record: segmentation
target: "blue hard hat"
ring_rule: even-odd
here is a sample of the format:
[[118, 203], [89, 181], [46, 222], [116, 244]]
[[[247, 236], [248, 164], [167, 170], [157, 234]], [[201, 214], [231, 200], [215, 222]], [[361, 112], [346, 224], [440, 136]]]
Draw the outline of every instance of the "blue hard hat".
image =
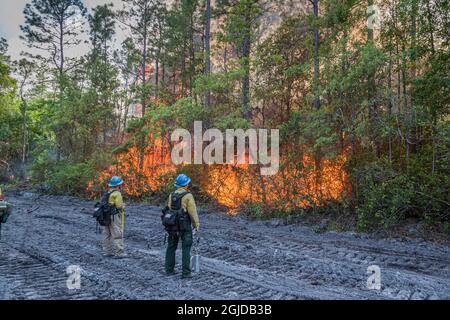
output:
[[116, 176], [115, 176], [113, 177], [112, 177], [109, 183], [109, 187], [116, 187], [122, 185], [124, 183], [123, 180]]
[[176, 178], [175, 187], [186, 187], [191, 181], [191, 180], [188, 176], [184, 174], [181, 174]]

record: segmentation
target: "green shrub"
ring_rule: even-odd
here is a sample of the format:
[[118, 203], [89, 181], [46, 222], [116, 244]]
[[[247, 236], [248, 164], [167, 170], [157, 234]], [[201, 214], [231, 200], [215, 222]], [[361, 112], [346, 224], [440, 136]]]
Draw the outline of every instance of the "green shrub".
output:
[[[446, 175], [436, 174], [429, 174], [424, 170], [417, 169], [417, 170], [410, 169], [409, 173], [400, 173], [381, 161], [373, 163], [358, 171], [356, 175], [356, 190], [357, 202], [356, 211], [358, 218], [358, 229], [367, 229], [379, 225], [389, 228], [405, 218], [412, 217], [424, 220], [429, 223], [444, 223], [450, 220], [449, 214], [448, 197], [448, 179]], [[410, 167], [414, 168], [414, 164]]]
[[45, 160], [43, 161], [38, 161], [33, 165], [32, 172], [32, 179], [35, 185], [43, 187], [45, 191], [54, 194], [74, 195], [81, 196], [85, 194], [88, 183], [95, 177], [96, 173], [95, 169], [91, 163], [77, 163], [73, 164], [68, 162], [63, 161], [57, 162], [53, 160]]
[[33, 184], [37, 187], [40, 192], [44, 192], [52, 194], [70, 195], [81, 196], [85, 196], [88, 185], [92, 180], [96, 179], [99, 173], [105, 167], [104, 160], [100, 157], [98, 158], [94, 158], [86, 162], [74, 163], [67, 161], [58, 161], [51, 159], [40, 159], [35, 161], [31, 169]]
[[259, 203], [249, 203], [248, 205], [244, 206], [243, 205], [244, 213], [245, 214], [251, 218], [256, 219], [267, 219], [268, 217], [264, 209], [264, 205]]

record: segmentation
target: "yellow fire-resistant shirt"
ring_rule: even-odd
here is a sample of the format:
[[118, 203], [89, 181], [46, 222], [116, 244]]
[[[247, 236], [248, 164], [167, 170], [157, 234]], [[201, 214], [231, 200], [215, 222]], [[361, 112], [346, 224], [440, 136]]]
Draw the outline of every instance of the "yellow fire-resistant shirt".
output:
[[[191, 219], [191, 224], [192, 222], [193, 227], [198, 229], [200, 226], [196, 205], [193, 195], [189, 193], [182, 198], [181, 203], [182, 208], [187, 211]], [[185, 188], [180, 188], [175, 191], [175, 193], [181, 193], [187, 191], [187, 189]], [[169, 195], [168, 206], [171, 207], [171, 195]]]
[[112, 193], [110, 195], [109, 199], [109, 203], [110, 205], [114, 205], [117, 209], [123, 212], [124, 208], [124, 206], [123, 199], [121, 194], [118, 190], [112, 189], [111, 188]]

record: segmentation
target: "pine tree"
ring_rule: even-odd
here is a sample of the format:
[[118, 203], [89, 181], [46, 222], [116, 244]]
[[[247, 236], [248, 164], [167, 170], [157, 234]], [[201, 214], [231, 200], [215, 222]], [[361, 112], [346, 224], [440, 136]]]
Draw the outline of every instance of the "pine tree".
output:
[[232, 44], [235, 48], [237, 52], [238, 60], [242, 73], [240, 86], [241, 88], [241, 101], [242, 117], [248, 121], [252, 118], [251, 96], [250, 79], [251, 55], [252, 46], [255, 39], [255, 30], [257, 29], [258, 19], [264, 12], [264, 3], [259, 0], [221, 0], [218, 5], [225, 15], [226, 20], [223, 28], [224, 40]]
[[[66, 82], [64, 76], [68, 68], [73, 68], [73, 59], [66, 58], [66, 50], [81, 43], [81, 39], [78, 37], [82, 30], [83, 18], [86, 14], [87, 10], [81, 0], [33, 0], [31, 4], [27, 3], [24, 10], [25, 20], [25, 24], [20, 26], [23, 33], [21, 39], [25, 40], [27, 44], [30, 48], [34, 48], [44, 53], [44, 56], [40, 55], [30, 55], [34, 58], [47, 63], [53, 64], [57, 71], [57, 82], [59, 89], [59, 101], [61, 112], [63, 108], [63, 93], [65, 89]], [[61, 148], [57, 145], [57, 158], [61, 159]], [[68, 66], [71, 61], [72, 65]]]
[[93, 9], [93, 14], [88, 17], [90, 28], [90, 37], [92, 48], [88, 60], [88, 64], [86, 65], [91, 83], [90, 91], [93, 98], [91, 102], [95, 108], [99, 109], [98, 111], [102, 115], [103, 141], [104, 145], [107, 141], [107, 132], [111, 129], [114, 118], [113, 112], [114, 110], [114, 93], [119, 84], [117, 80], [117, 71], [111, 62], [110, 46], [115, 33], [115, 16], [112, 10], [112, 4], [99, 6]]
[[37, 49], [48, 55], [47, 57], [37, 56], [34, 57], [45, 58], [54, 64], [58, 71], [59, 75], [60, 86], [62, 87], [62, 79], [68, 59], [65, 54], [67, 49], [80, 44], [81, 40], [78, 36], [82, 31], [82, 19], [86, 14], [87, 11], [81, 0], [33, 0], [30, 4], [26, 4], [24, 11], [25, 19], [25, 24], [20, 26], [23, 33], [22, 39], [25, 40], [29, 47]]
[[[139, 48], [140, 60], [140, 102], [142, 110], [142, 118], [144, 118], [150, 93], [150, 87], [147, 76], [147, 66], [149, 62], [150, 54], [149, 38], [156, 19], [154, 15], [155, 4], [155, 0], [123, 0], [124, 7], [120, 10], [118, 15], [120, 22], [129, 27], [137, 48]], [[141, 172], [143, 169], [144, 163], [145, 143], [146, 139], [143, 135], [140, 140], [140, 151], [139, 168]]]
[[19, 91], [19, 95], [21, 102], [21, 111], [23, 120], [23, 124], [22, 153], [22, 165], [24, 166], [26, 162], [27, 155], [28, 133], [28, 116], [27, 118], [28, 105], [27, 86], [29, 90], [32, 85], [32, 78], [35, 71], [36, 67], [35, 63], [26, 59], [27, 58], [23, 58], [16, 63], [16, 67], [18, 75], [19, 84], [18, 87]]
[[[205, 17], [204, 36], [204, 73], [205, 77], [209, 76], [211, 72], [211, 28], [211, 0], [205, 0], [205, 14], [204, 12]], [[208, 108], [210, 104], [211, 94], [209, 89], [207, 89], [204, 95], [204, 106]]]

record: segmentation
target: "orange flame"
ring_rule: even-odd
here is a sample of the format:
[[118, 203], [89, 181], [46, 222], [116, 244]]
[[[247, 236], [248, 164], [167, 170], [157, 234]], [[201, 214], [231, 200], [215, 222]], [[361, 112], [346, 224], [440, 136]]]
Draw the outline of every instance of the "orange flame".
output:
[[144, 159], [141, 171], [140, 168], [140, 149], [135, 146], [128, 149], [127, 152], [118, 154], [115, 160], [115, 164], [101, 173], [97, 181], [91, 181], [88, 186], [87, 190], [92, 197], [96, 196], [102, 189], [110, 178], [115, 175], [120, 176], [125, 182], [123, 186], [123, 190], [124, 194], [135, 197], [139, 197], [149, 192], [155, 191], [163, 185], [171, 181], [177, 169], [170, 161], [170, 150], [162, 144], [161, 139], [155, 139], [152, 145], [144, 149]]
[[[261, 176], [259, 165], [214, 165], [191, 167], [189, 168], [196, 170], [196, 184], [200, 186], [201, 190], [218, 203], [231, 209], [250, 203], [258, 203], [266, 207], [284, 209], [304, 207], [314, 205], [319, 205], [325, 201], [340, 199], [342, 192], [348, 190], [347, 174], [344, 168], [346, 160], [345, 154], [331, 160], [321, 160], [318, 165], [311, 156], [304, 154], [300, 161], [295, 162], [285, 159], [281, 159], [280, 170], [275, 176]], [[117, 155], [115, 164], [105, 171], [101, 173], [99, 181], [104, 184], [112, 175], [120, 175], [125, 182], [123, 189], [124, 193], [130, 196], [139, 197], [150, 192], [154, 192], [171, 184], [180, 168], [171, 163], [170, 150], [159, 138], [154, 141], [152, 146], [145, 149], [143, 165], [144, 170], [140, 171], [139, 164], [140, 151], [138, 147], [132, 147], [124, 153]], [[92, 181], [87, 188], [93, 196], [101, 189]]]
[[230, 208], [236, 208], [243, 204], [254, 203], [259, 203], [269, 207], [284, 209], [309, 206], [314, 204], [318, 205], [324, 201], [331, 200], [339, 200], [343, 192], [347, 187], [347, 176], [343, 167], [345, 163], [345, 157], [341, 156], [334, 160], [322, 160], [319, 169], [315, 168], [315, 162], [310, 156], [304, 155], [302, 162], [302, 169], [295, 168], [296, 164], [282, 164], [279, 173], [273, 176], [260, 176], [258, 166], [242, 165], [237, 166], [225, 165], [211, 166], [208, 170], [206, 182], [202, 186], [204, 191], [219, 203]]

